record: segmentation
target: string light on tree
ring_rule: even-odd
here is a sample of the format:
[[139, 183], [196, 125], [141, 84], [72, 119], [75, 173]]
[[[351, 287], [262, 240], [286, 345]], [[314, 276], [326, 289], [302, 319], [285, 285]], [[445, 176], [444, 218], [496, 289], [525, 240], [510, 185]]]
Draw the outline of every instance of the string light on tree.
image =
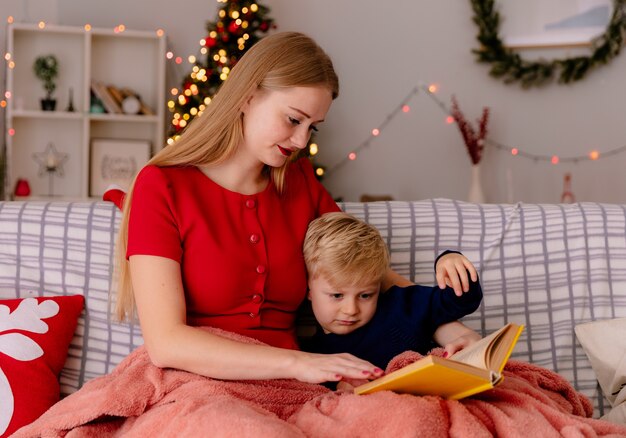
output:
[[[200, 52], [198, 56], [190, 55], [187, 59], [193, 66], [177, 92], [167, 104], [172, 114], [168, 143], [172, 144], [178, 137], [189, 121], [202, 114], [202, 110], [208, 105], [222, 83], [227, 79], [232, 68], [246, 51], [250, 47], [272, 28], [274, 20], [268, 17], [269, 8], [250, 1], [232, 0], [218, 0], [219, 8], [216, 20], [207, 22], [206, 31], [206, 36], [200, 39]], [[176, 55], [174, 59], [177, 64], [182, 64], [182, 57]]]

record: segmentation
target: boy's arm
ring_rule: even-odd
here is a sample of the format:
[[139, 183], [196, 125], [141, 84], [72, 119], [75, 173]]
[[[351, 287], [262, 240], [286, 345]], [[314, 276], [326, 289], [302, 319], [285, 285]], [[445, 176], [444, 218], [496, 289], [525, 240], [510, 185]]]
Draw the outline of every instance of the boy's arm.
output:
[[[389, 268], [384, 277], [381, 284], [381, 291], [388, 291], [393, 285], [403, 287], [410, 286], [416, 284]], [[458, 251], [446, 250], [437, 257], [434, 264], [436, 273], [437, 275], [437, 267], [440, 261], [444, 263], [440, 269], [451, 260], [456, 260], [454, 254], [466, 260], [468, 264], [467, 268], [473, 281], [476, 281], [476, 271], [472, 264]], [[442, 276], [441, 282], [438, 275], [438, 283], [441, 289], [445, 289], [445, 281]], [[451, 255], [453, 257], [445, 257]], [[461, 295], [460, 291], [457, 295]], [[454, 288], [451, 284], [450, 286]]]
[[449, 323], [439, 326], [433, 335], [433, 339], [440, 345], [444, 346], [445, 350], [444, 357], [448, 357], [481, 339], [481, 336], [476, 332], [457, 321], [454, 321]]
[[[433, 338], [438, 344], [445, 347], [447, 355], [449, 356], [482, 338], [479, 334], [457, 321], [453, 321], [439, 326], [434, 333]], [[415, 284], [389, 268], [382, 282], [381, 290], [386, 291], [395, 285], [402, 287], [409, 286]], [[446, 255], [451, 254], [461, 254], [453, 251], [447, 251], [439, 255], [435, 263], [435, 267], [441, 258]]]
[[[435, 268], [438, 285], [443, 289], [446, 285], [454, 289], [454, 293], [448, 289], [443, 290], [436, 297], [442, 313], [449, 313], [447, 320], [459, 318], [476, 310], [482, 299], [482, 289], [478, 280], [478, 275], [475, 268], [471, 262], [459, 252], [453, 251], [445, 251], [435, 260]], [[439, 345], [444, 346], [446, 357], [481, 339], [480, 335], [457, 321], [438, 323], [438, 327], [432, 337]]]

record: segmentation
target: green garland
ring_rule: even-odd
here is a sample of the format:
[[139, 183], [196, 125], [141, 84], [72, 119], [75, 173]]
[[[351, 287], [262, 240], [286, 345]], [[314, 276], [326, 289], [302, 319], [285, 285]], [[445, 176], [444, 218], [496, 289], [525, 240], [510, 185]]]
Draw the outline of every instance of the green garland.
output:
[[494, 7], [494, 0], [471, 0], [474, 13], [473, 21], [477, 24], [479, 30], [477, 38], [482, 47], [472, 50], [476, 55], [478, 62], [491, 64], [490, 75], [497, 78], [503, 78], [505, 83], [512, 83], [519, 82], [523, 88], [543, 85], [551, 80], [558, 70], [558, 83], [568, 84], [582, 79], [589, 71], [598, 66], [606, 64], [619, 54], [622, 47], [626, 28], [625, 0], [614, 0], [614, 9], [612, 17], [605, 33], [596, 38], [592, 42], [593, 52], [588, 56], [580, 56], [562, 59], [531, 61], [525, 60], [511, 49], [505, 47], [499, 37], [500, 16]]

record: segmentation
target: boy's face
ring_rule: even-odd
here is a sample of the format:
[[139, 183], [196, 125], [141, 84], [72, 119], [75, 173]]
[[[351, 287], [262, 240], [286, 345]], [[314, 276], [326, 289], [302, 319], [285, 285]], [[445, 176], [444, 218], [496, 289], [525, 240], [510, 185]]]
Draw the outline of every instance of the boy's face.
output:
[[326, 334], [331, 333], [345, 335], [368, 323], [372, 318], [376, 310], [380, 286], [379, 282], [339, 288], [335, 288], [329, 284], [323, 276], [319, 275], [315, 278], [309, 280], [309, 290], [308, 297], [312, 304], [312, 309], [317, 320]]

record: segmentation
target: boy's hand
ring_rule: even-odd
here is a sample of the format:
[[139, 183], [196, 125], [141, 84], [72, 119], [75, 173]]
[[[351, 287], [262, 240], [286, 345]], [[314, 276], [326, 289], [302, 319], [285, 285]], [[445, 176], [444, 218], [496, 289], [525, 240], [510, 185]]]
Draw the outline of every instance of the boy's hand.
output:
[[469, 291], [469, 278], [473, 283], [478, 280], [477, 272], [473, 264], [463, 255], [456, 253], [449, 253], [439, 258], [436, 267], [436, 275], [437, 283], [440, 289], [445, 289], [446, 286], [453, 288], [456, 295], [461, 296], [463, 292]]
[[352, 393], [356, 387], [369, 382], [369, 380], [363, 379], [343, 379], [337, 383], [337, 391], [348, 392]]
[[481, 339], [479, 334], [471, 330], [468, 331], [468, 332], [446, 344], [444, 347], [445, 349], [444, 357], [448, 357], [474, 343]]

